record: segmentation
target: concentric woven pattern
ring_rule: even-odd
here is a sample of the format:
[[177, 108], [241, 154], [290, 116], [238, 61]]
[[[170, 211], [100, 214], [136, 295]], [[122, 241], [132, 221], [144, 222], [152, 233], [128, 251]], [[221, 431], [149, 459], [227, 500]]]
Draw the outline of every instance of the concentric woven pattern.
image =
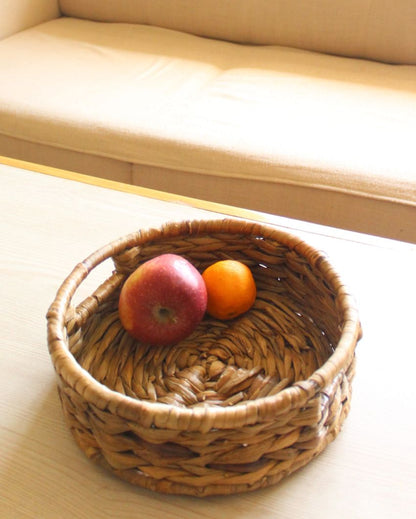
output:
[[[225, 494], [246, 491], [272, 484], [303, 465], [320, 452], [336, 436], [349, 409], [355, 347], [361, 332], [358, 316], [351, 298], [328, 262], [322, 255], [295, 237], [267, 226], [232, 220], [170, 224], [159, 230], [142, 231], [123, 238], [98, 251], [76, 267], [62, 286], [48, 313], [49, 347], [59, 382], [59, 391], [66, 420], [78, 444], [88, 456], [101, 462], [119, 476], [133, 483], [162, 492], [198, 495]], [[125, 279], [141, 263], [164, 252], [173, 252], [189, 259], [200, 271], [217, 260], [228, 258], [240, 260], [249, 266], [255, 278], [258, 292], [254, 308], [239, 318], [226, 322], [206, 317], [191, 337], [172, 347], [153, 347], [138, 343], [124, 331], [119, 320], [117, 308], [119, 292]], [[93, 294], [75, 308], [71, 304], [73, 294], [94, 267], [110, 256], [114, 260], [115, 272]]]

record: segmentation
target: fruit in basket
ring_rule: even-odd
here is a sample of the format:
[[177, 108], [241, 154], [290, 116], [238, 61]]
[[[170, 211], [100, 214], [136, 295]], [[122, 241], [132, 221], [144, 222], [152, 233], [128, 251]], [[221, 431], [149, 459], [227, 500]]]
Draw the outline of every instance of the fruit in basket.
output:
[[250, 309], [255, 301], [257, 293], [255, 281], [249, 267], [243, 263], [236, 260], [220, 260], [206, 268], [202, 274], [204, 280], [206, 285], [208, 298], [207, 307], [207, 312], [212, 316], [221, 320], [226, 320], [234, 318], [244, 313]]
[[192, 333], [205, 314], [207, 302], [207, 293], [205, 284], [200, 273], [188, 260], [178, 255], [167, 253], [158, 256], [143, 263], [128, 277], [123, 286], [119, 298], [119, 314], [122, 325], [130, 335], [143, 342], [154, 345], [172, 345], [185, 338]]

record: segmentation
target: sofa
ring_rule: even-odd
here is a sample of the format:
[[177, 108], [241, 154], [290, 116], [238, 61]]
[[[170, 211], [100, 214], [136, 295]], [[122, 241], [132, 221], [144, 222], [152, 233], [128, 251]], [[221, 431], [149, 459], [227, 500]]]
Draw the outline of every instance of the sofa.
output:
[[416, 242], [416, 0], [95, 0], [0, 0], [0, 154], [128, 183], [395, 239]]

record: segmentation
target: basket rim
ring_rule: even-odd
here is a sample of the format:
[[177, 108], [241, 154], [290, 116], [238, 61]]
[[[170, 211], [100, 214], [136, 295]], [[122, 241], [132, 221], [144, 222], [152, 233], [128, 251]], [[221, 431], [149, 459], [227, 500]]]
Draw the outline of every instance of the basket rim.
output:
[[[206, 432], [213, 428], [226, 429], [238, 427], [272, 419], [294, 407], [301, 407], [310, 398], [330, 383], [344, 366], [353, 359], [356, 344], [361, 337], [361, 327], [355, 300], [325, 255], [295, 235], [268, 224], [233, 218], [206, 220], [187, 220], [180, 222], [169, 222], [159, 227], [141, 230], [128, 234], [101, 247], [75, 266], [60, 286], [46, 316], [47, 324], [48, 350], [57, 375], [71, 388], [101, 410], [106, 410], [126, 420], [139, 421], [146, 426], [161, 428]], [[204, 406], [192, 408], [180, 407], [164, 403], [135, 399], [111, 389], [98, 381], [86, 370], [80, 366], [69, 350], [66, 339], [64, 319], [76, 290], [92, 270], [102, 262], [123, 251], [158, 238], [173, 237], [183, 234], [192, 235], [214, 232], [253, 235], [274, 239], [301, 254], [324, 275], [325, 279], [336, 292], [341, 312], [344, 317], [340, 338], [329, 358], [307, 379], [296, 382], [274, 395], [246, 401], [233, 406], [225, 407]]]

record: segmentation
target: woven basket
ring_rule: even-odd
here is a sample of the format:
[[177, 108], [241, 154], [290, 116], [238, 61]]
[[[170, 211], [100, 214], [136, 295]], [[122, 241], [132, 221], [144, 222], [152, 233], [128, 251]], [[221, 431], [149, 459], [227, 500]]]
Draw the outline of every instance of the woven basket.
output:
[[[169, 224], [158, 230], [139, 231], [118, 240], [99, 250], [77, 265], [61, 286], [47, 314], [49, 351], [58, 377], [58, 389], [66, 421], [77, 443], [89, 458], [99, 461], [118, 476], [134, 484], [161, 492], [201, 496], [242, 492], [270, 485], [309, 462], [335, 438], [349, 409], [356, 345], [361, 336], [361, 328], [353, 300], [324, 256], [294, 236], [265, 225], [236, 220], [215, 220]], [[218, 259], [233, 258], [248, 264], [256, 280], [258, 295], [253, 308], [241, 317], [227, 322], [205, 317], [196, 331], [187, 339], [172, 347], [150, 347], [136, 342], [121, 328], [117, 308], [119, 292], [125, 279], [140, 263], [164, 252], [174, 252], [188, 258], [200, 271]], [[75, 307], [72, 302], [76, 290], [93, 269], [108, 258], [112, 258], [116, 270], [90, 296]]]

